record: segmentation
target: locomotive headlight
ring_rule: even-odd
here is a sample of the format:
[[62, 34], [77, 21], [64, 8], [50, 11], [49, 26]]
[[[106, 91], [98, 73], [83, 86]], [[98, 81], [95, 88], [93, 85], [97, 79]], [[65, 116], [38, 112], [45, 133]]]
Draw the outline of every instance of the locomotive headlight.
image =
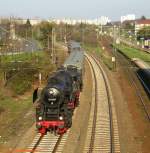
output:
[[61, 120], [63, 120], [63, 117], [61, 116], [58, 118]]
[[39, 120], [42, 120], [42, 117], [40, 115]]

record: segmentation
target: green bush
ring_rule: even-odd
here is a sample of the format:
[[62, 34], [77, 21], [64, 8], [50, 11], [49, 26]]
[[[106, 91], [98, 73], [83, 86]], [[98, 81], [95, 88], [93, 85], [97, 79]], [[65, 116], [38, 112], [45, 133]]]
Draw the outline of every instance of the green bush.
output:
[[21, 70], [21, 68], [17, 71], [14, 72], [16, 73], [11, 73], [11, 71], [10, 69], [10, 74], [8, 71], [7, 73], [9, 73], [9, 78], [8, 79], [6, 83], [6, 86], [11, 89], [14, 93], [14, 94], [18, 95], [16, 94], [22, 94], [27, 91], [27, 90], [31, 88], [32, 84], [32, 83], [34, 80], [35, 73], [36, 74], [38, 74], [38, 69], [34, 68], [34, 69], [29, 65], [27, 64], [25, 68], [24, 66]]
[[114, 45], [114, 47], [115, 47], [121, 52], [129, 58], [132, 59], [133, 58], [137, 58], [141, 59], [146, 62], [149, 62], [150, 60], [150, 54], [145, 52], [138, 49], [133, 48], [122, 44], [120, 45]]
[[[8, 85], [13, 91], [15, 94], [22, 94], [30, 88], [31, 88], [32, 82], [28, 80], [25, 78], [19, 79], [18, 75], [17, 77], [13, 78], [13, 79]], [[22, 80], [23, 79], [25, 80]]]

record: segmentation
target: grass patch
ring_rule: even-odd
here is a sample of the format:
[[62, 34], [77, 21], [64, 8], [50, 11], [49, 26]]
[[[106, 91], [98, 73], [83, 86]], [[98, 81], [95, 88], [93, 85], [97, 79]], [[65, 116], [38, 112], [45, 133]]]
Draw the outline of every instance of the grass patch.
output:
[[90, 52], [102, 53], [101, 52], [101, 51], [100, 47], [95, 45], [89, 44], [84, 44], [83, 48], [87, 51]]
[[[50, 55], [50, 52], [42, 51], [36, 51], [32, 53], [30, 52], [26, 52], [24, 53], [11, 56], [12, 55], [6, 56], [1, 56], [0, 71], [0, 78], [3, 78], [1, 82], [2, 83], [11, 90], [12, 90], [14, 95], [23, 94], [29, 89], [31, 88], [35, 81], [37, 83], [39, 71], [42, 75], [42, 80], [44, 83], [47, 79], [47, 77], [55, 68], [56, 70], [56, 65], [52, 63]], [[56, 45], [57, 54], [59, 58], [58, 67], [64, 61], [65, 57], [61, 47], [57, 47]]]
[[24, 94], [27, 90], [31, 88], [32, 84], [32, 83], [36, 78], [35, 79], [34, 75], [38, 74], [39, 71], [37, 67], [32, 65], [31, 63], [24, 62], [20, 63], [14, 62], [16, 63], [9, 63], [5, 64], [3, 71], [4, 71], [3, 74], [5, 71], [5, 87], [9, 88], [12, 91], [13, 95], [17, 95]]
[[95, 46], [88, 44], [83, 46], [86, 51], [96, 53], [97, 54], [99, 58], [101, 58], [104, 64], [111, 70], [113, 69], [113, 64], [111, 58], [113, 58], [105, 54], [105, 52], [103, 52], [102, 48], [98, 47], [99, 46]]
[[21, 101], [18, 101], [18, 99], [15, 99], [9, 96], [8, 96], [5, 94], [1, 92], [0, 95], [0, 104], [1, 104], [0, 106], [4, 108], [5, 110], [6, 111], [10, 113], [13, 113], [18, 114], [16, 113], [22, 109], [26, 108], [29, 104], [32, 104], [30, 100], [32, 100], [31, 97], [28, 97], [23, 100], [21, 98]]
[[2, 55], [1, 58], [1, 63], [2, 65], [6, 63], [8, 63], [14, 61], [21, 61], [25, 62], [28, 61], [29, 62], [33, 60], [34, 58], [39, 57], [43, 57], [43, 51], [36, 51], [32, 52], [26, 52], [18, 54], [6, 55]]
[[[31, 96], [27, 96], [25, 99], [15, 100], [15, 99], [10, 97], [6, 95], [4, 97], [4, 93], [1, 92], [0, 95], [0, 109], [3, 110], [2, 115], [1, 113], [0, 123], [2, 123], [4, 124], [1, 124], [0, 133], [1, 138], [0, 140], [0, 144], [4, 144], [2, 143], [9, 141], [10, 137], [15, 136], [17, 136], [19, 134], [18, 132], [21, 127], [22, 127], [21, 124], [23, 125], [25, 121], [24, 117], [29, 110], [29, 107], [31, 110], [32, 106], [33, 108], [31, 100], [32, 102], [32, 100]], [[30, 118], [29, 121], [31, 124], [31, 120], [34, 121], [34, 118]]]
[[113, 70], [114, 69], [112, 61], [112, 57], [108, 56], [104, 56], [106, 55], [104, 54], [99, 55], [102, 57], [102, 60], [105, 65], [111, 70]]
[[150, 54], [147, 53], [142, 51], [128, 46], [122, 44], [120, 45], [114, 45], [117, 49], [129, 58], [131, 59], [134, 58], [138, 58], [146, 62], [150, 62]]
[[31, 88], [33, 80], [34, 80], [33, 78], [34, 74], [36, 74], [39, 72], [36, 70], [32, 70], [32, 72], [29, 68], [29, 70], [22, 70], [22, 72], [20, 72], [12, 77], [7, 81], [7, 87], [9, 87], [14, 93], [14, 94], [18, 95], [22, 94], [27, 91], [27, 90]]
[[[14, 55], [17, 57], [13, 58], [8, 56], [6, 61], [6, 58], [4, 63], [4, 61], [3, 60], [3, 65], [1, 65], [3, 73], [3, 79], [4, 77], [4, 71], [6, 75], [5, 80], [5, 86], [10, 89], [13, 93], [15, 95], [23, 94], [32, 87], [33, 83], [37, 81], [39, 72], [42, 73], [42, 80], [45, 80], [46, 77], [49, 73], [51, 71], [55, 68], [54, 67], [51, 63], [50, 59], [50, 55], [43, 51], [38, 52], [34, 53], [30, 57], [28, 53], [26, 53], [18, 55]], [[14, 60], [15, 58], [15, 61], [11, 61]]]

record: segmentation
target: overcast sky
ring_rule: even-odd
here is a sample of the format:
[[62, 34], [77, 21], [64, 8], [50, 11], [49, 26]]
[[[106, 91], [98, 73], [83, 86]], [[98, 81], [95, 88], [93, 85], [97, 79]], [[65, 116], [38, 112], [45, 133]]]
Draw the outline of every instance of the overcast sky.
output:
[[107, 16], [112, 20], [120, 20], [120, 16], [128, 14], [135, 14], [137, 18], [143, 15], [144, 15], [149, 18], [150, 18], [150, 0], [0, 0], [0, 16], [7, 16], [11, 15], [20, 17], [33, 18], [31, 17], [52, 18], [60, 18], [67, 17], [79, 19], [80, 18], [86, 19], [90, 19], [97, 18], [103, 15], [103, 16]]

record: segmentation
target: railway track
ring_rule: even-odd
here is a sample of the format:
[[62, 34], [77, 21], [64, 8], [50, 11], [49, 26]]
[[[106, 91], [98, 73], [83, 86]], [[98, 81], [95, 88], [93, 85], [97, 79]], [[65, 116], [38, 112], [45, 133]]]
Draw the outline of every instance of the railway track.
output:
[[137, 76], [134, 74], [138, 73], [136, 71], [136, 67], [132, 66], [134, 65], [120, 53], [118, 52], [116, 52], [116, 55], [117, 59], [126, 73], [132, 86], [134, 87], [135, 91], [135, 93], [143, 107], [145, 114], [148, 120], [150, 121], [150, 109], [149, 100], [144, 90], [139, 82], [137, 77], [138, 75]]
[[85, 153], [97, 153], [106, 153], [110, 152], [111, 153], [115, 152], [120, 152], [120, 145], [119, 141], [118, 128], [116, 116], [115, 109], [113, 101], [112, 94], [110, 93], [110, 89], [106, 75], [103, 70], [98, 61], [93, 57], [86, 54], [86, 57], [91, 69], [93, 82], [93, 90], [92, 97], [93, 97], [91, 105], [90, 116], [88, 126], [87, 135], [84, 150]]
[[68, 132], [62, 135], [59, 135], [55, 136], [54, 134], [48, 133], [46, 134], [48, 135], [45, 135], [41, 136], [41, 134], [37, 134], [32, 143], [27, 149], [27, 152], [25, 153], [57, 153], [55, 152], [60, 153], [64, 152], [63, 151], [63, 149], [67, 139], [69, 131]]

